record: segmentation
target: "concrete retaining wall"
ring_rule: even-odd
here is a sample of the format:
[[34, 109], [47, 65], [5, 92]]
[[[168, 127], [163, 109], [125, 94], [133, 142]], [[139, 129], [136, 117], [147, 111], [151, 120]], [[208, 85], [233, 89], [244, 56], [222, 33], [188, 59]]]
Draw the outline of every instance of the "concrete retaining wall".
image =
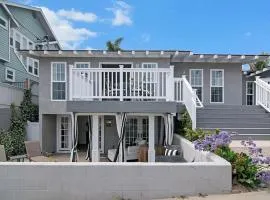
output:
[[[231, 167], [229, 163], [215, 155], [210, 154], [206, 156], [210, 162], [174, 163], [76, 163], [0, 163], [0, 200], [36, 200], [49, 199], [66, 200], [77, 199], [110, 200], [119, 197], [126, 199], [144, 199], [163, 198], [184, 195], [196, 195], [199, 193], [205, 193], [209, 194], [226, 193], [231, 190]], [[183, 141], [187, 144], [189, 141]]]

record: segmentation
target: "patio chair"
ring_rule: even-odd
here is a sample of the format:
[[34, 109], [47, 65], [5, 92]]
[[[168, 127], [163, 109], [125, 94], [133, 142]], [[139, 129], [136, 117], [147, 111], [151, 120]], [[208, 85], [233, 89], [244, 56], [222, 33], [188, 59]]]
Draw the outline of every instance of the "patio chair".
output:
[[[24, 162], [24, 160], [26, 157], [26, 155], [15, 155], [17, 156], [13, 156], [9, 157], [9, 160], [7, 161], [15, 162], [13, 161], [20, 162]], [[0, 145], [0, 162], [6, 162], [7, 160], [7, 158], [5, 150], [4, 145]]]
[[27, 156], [29, 160], [29, 161], [34, 162], [48, 162], [53, 161], [47, 157], [42, 155], [40, 144], [40, 142], [38, 141], [25, 141], [25, 144]]

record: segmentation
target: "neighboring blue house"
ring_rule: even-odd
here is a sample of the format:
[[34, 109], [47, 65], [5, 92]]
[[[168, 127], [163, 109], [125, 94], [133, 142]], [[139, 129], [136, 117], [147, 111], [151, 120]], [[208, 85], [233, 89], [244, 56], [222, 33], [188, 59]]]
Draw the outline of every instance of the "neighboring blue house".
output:
[[24, 56], [19, 53], [19, 50], [57, 50], [61, 49], [59, 44], [44, 15], [41, 9], [18, 4], [0, 1], [0, 45], [1, 43], [0, 53], [0, 128], [7, 128], [9, 123], [9, 105], [13, 102], [17, 105], [19, 105], [22, 99], [23, 89], [31, 87], [35, 96], [33, 97], [34, 102], [38, 103], [39, 62], [39, 60]]

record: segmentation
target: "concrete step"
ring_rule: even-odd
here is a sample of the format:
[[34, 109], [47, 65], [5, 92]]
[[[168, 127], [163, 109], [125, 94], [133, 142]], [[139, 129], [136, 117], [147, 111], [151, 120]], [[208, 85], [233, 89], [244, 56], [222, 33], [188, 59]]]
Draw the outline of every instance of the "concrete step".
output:
[[254, 124], [263, 123], [268, 123], [270, 128], [270, 117], [257, 117], [255, 118], [247, 117], [244, 115], [245, 116], [240, 116], [234, 117], [236, 116], [230, 117], [225, 117], [227, 116], [219, 117], [198, 117], [197, 119], [197, 123], [236, 123], [241, 124], [250, 123]]
[[269, 128], [270, 130], [270, 123], [256, 122], [258, 123], [242, 122], [240, 123], [236, 121], [234, 122], [227, 122], [229, 123], [223, 122], [213, 122], [209, 121], [211, 122], [198, 122], [197, 125], [198, 128], [220, 128], [218, 129], [225, 128]]

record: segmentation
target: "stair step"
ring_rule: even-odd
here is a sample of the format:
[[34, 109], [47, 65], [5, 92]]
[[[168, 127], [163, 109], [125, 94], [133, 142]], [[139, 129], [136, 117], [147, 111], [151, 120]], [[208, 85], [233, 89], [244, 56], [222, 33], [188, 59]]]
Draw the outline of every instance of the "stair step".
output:
[[251, 123], [255, 124], [262, 123], [268, 123], [270, 128], [270, 118], [263, 118], [265, 117], [259, 118], [249, 118], [238, 116], [239, 117], [234, 117], [230, 118], [226, 117], [220, 118], [211, 118], [203, 117], [197, 118], [197, 123], [235, 123], [237, 122], [239, 124]]
[[236, 114], [230, 115], [232, 114], [223, 114], [217, 113], [213, 114], [205, 113], [197, 113], [197, 118], [199, 119], [203, 118], [214, 119], [225, 119], [223, 118], [237, 119], [241, 118], [242, 119], [250, 119], [248, 118], [254, 119], [258, 119], [269, 118], [270, 121], [270, 115], [266, 113], [255, 113], [245, 114], [247, 113]]
[[197, 127], [200, 128], [220, 128], [218, 129], [225, 128], [269, 128], [270, 130], [270, 123], [260, 123], [262, 122], [252, 123], [247, 122], [243, 123], [240, 123], [236, 121], [234, 122], [225, 123], [223, 122], [201, 122], [197, 123]]

